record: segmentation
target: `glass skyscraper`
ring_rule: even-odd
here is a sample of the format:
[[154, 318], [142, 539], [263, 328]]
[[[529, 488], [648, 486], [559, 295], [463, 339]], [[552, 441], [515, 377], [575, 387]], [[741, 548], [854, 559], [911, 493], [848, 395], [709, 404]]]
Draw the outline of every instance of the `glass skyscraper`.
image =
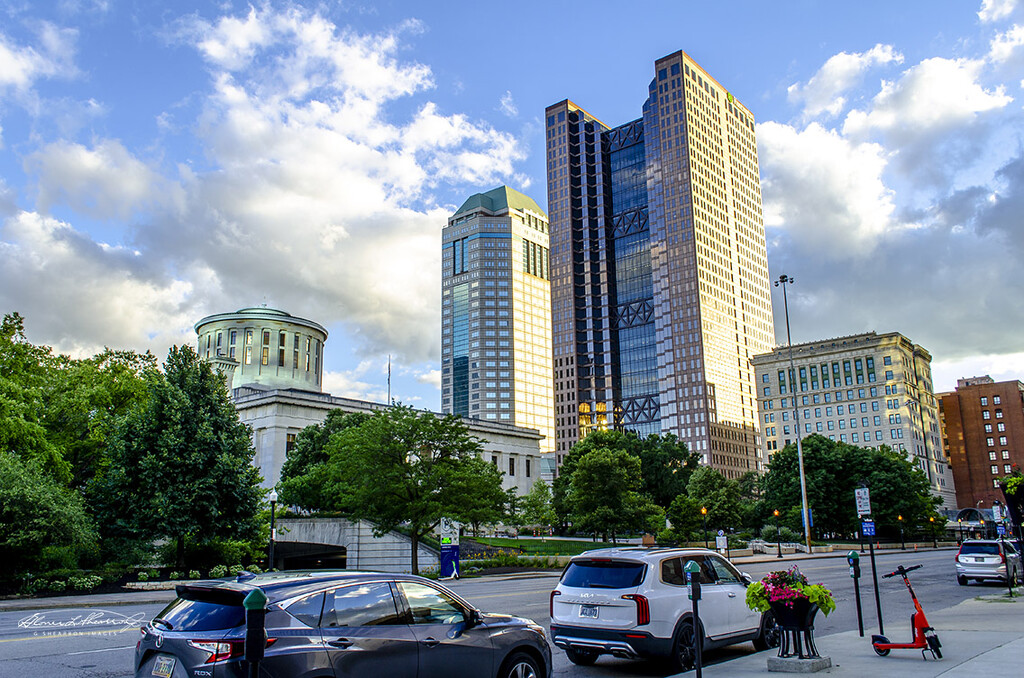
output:
[[537, 429], [544, 437], [540, 444], [542, 453], [551, 453], [554, 446], [548, 222], [545, 214], [533, 199], [505, 186], [471, 196], [449, 219], [442, 232], [442, 412]]
[[730, 478], [762, 467], [758, 434], [757, 401], [751, 357], [775, 346], [753, 115], [683, 51], [658, 59], [640, 119], [612, 128], [566, 99], [546, 109], [547, 188], [551, 232], [552, 318], [555, 383], [556, 451], [560, 461], [576, 441], [596, 429], [632, 430], [641, 435], [672, 432]]

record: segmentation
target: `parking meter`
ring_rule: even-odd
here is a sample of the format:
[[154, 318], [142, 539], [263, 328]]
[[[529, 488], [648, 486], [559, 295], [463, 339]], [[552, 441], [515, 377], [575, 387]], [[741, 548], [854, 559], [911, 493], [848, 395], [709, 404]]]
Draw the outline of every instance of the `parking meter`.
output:
[[849, 551], [847, 557], [848, 563], [850, 567], [850, 574], [851, 578], [858, 579], [860, 578], [861, 574], [859, 559], [859, 555], [857, 551]]
[[692, 601], [692, 610], [694, 633], [695, 667], [696, 678], [702, 678], [702, 647], [703, 643], [699, 612], [699, 601], [701, 597], [700, 566], [695, 561], [691, 560], [684, 565], [689, 591], [689, 596]]
[[265, 629], [265, 621], [267, 597], [261, 589], [255, 589], [248, 593], [243, 601], [243, 606], [246, 611], [246, 631], [244, 643], [244, 660], [249, 663], [250, 671], [250, 676], [254, 677], [258, 676], [258, 664], [264, 658], [267, 637]]
[[858, 621], [859, 636], [863, 637], [863, 619], [860, 594], [859, 585], [859, 580], [861, 573], [859, 558], [860, 559], [859, 553], [855, 550], [850, 550], [847, 555], [847, 559], [850, 566], [850, 575], [853, 580]]

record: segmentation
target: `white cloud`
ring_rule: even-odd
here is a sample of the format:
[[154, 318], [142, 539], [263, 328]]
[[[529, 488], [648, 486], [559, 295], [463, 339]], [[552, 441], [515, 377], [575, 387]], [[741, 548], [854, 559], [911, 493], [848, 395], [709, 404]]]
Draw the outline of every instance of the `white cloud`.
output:
[[73, 61], [77, 36], [77, 31], [70, 29], [61, 29], [48, 22], [43, 22], [38, 32], [38, 46], [14, 44], [6, 35], [0, 33], [0, 89], [9, 88], [23, 92], [30, 89], [38, 79], [57, 76], [70, 77], [78, 74]]
[[1008, 17], [1013, 11], [1017, 4], [1017, 0], [982, 0], [982, 6], [978, 13], [979, 19], [984, 23], [994, 22]]
[[991, 61], [999, 63], [1008, 61], [1013, 55], [1017, 48], [1024, 44], [1024, 26], [1016, 24], [1006, 31], [998, 34], [992, 40], [988, 57]]
[[895, 226], [893, 193], [885, 185], [882, 178], [887, 163], [883, 148], [877, 144], [852, 142], [814, 122], [802, 131], [773, 121], [757, 125], [765, 220], [767, 228], [784, 230], [791, 243], [806, 252], [832, 260], [859, 257], [871, 252], [885, 234]]
[[512, 118], [517, 117], [519, 112], [512, 94], [511, 91], [506, 91], [504, 95], [501, 97], [498, 110], [507, 116]]
[[932, 361], [933, 382], [936, 392], [953, 391], [956, 387], [957, 379], [988, 375], [998, 382], [1024, 379], [1024, 352], [993, 355], [983, 355]]
[[1002, 85], [987, 91], [978, 81], [984, 62], [979, 60], [933, 58], [925, 60], [906, 71], [898, 81], [884, 83], [882, 89], [872, 102], [869, 110], [855, 110], [848, 115], [843, 126], [844, 133], [856, 136], [876, 132], [896, 133], [905, 136], [916, 136], [936, 130], [970, 123], [977, 114], [1004, 107], [1012, 101]]
[[838, 115], [846, 105], [846, 99], [843, 94], [860, 83], [864, 73], [873, 66], [894, 63], [902, 63], [904, 57], [890, 45], [878, 44], [866, 52], [858, 53], [842, 52], [831, 57], [825, 63], [806, 84], [793, 84], [787, 90], [790, 101], [800, 103], [804, 106], [803, 114], [805, 118], [810, 118], [823, 114], [833, 117]]
[[41, 336], [64, 351], [81, 356], [94, 354], [107, 345], [117, 348], [153, 347], [158, 353], [173, 344], [194, 343], [192, 324], [203, 312], [197, 293], [212, 284], [210, 272], [194, 267], [177, 278], [151, 274], [139, 254], [123, 248], [96, 243], [87, 235], [58, 220], [31, 212], [22, 212], [4, 220], [0, 233], [0, 308], [33, 312], [28, 314], [30, 336]]
[[118, 140], [99, 140], [92, 148], [68, 142], [56, 142], [46, 146], [26, 159], [26, 169], [39, 176], [39, 206], [45, 212], [52, 204], [63, 203], [84, 214], [103, 219], [128, 219], [140, 210], [163, 208], [176, 212], [180, 211], [183, 198], [181, 189], [129, 153]]

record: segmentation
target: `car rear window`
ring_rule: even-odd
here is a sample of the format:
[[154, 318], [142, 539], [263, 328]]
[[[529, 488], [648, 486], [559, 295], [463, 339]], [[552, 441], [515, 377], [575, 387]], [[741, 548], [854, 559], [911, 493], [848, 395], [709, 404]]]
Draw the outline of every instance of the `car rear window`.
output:
[[998, 544], [977, 543], [966, 543], [962, 545], [960, 552], [962, 554], [974, 554], [995, 555], [999, 555], [999, 548]]
[[174, 631], [207, 631], [232, 629], [244, 624], [245, 618], [245, 611], [243, 607], [214, 602], [201, 601], [178, 598], [169, 605], [156, 617], [157, 623]]
[[645, 564], [636, 562], [596, 560], [571, 561], [561, 579], [562, 584], [576, 588], [601, 588], [616, 589], [635, 588], [641, 583], [645, 569]]

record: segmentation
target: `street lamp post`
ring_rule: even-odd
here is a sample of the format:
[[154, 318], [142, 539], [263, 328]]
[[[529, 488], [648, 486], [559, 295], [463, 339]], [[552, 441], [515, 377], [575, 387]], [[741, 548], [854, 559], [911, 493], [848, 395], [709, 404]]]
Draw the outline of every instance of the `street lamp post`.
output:
[[901, 539], [901, 549], [906, 550], [905, 540], [904, 537], [903, 520], [902, 515], [898, 515], [899, 526]]
[[782, 558], [781, 545], [781, 530], [779, 522], [779, 517], [780, 513], [777, 508], [774, 513], [777, 531], [777, 558]]
[[272, 490], [268, 498], [269, 498], [271, 508], [270, 521], [270, 531], [269, 558], [268, 569], [271, 570], [275, 569], [275, 549], [276, 533], [275, 524], [276, 504], [278, 500], [278, 495], [276, 490]]
[[808, 553], [811, 553], [810, 525], [808, 507], [806, 483], [802, 450], [799, 408], [796, 396], [796, 373], [794, 363], [788, 309], [788, 299], [786, 289], [787, 285], [796, 281], [792, 278], [784, 274], [773, 284], [777, 287], [782, 286], [784, 302], [791, 381], [790, 395], [792, 396], [796, 434], [796, 441], [798, 456], [798, 465], [801, 490], [801, 506], [805, 541]]
[[709, 548], [709, 544], [708, 540], [706, 519], [707, 511], [706, 507], [702, 507], [701, 512], [703, 520], [703, 526], [705, 546], [706, 549]]
[[933, 548], [937, 548], [937, 537], [934, 524], [936, 519], [932, 515], [929, 519], [931, 526], [931, 530], [933, 538]]
[[957, 520], [958, 524], [958, 536], [959, 538], [958, 543], [961, 544], [963, 543], [963, 530], [962, 519], [958, 518]]

